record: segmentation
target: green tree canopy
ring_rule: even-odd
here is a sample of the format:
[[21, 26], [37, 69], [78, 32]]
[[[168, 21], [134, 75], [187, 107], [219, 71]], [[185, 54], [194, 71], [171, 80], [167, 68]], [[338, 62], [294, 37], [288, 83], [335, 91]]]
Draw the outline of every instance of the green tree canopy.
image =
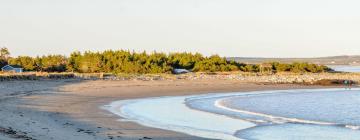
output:
[[[9, 63], [23, 66], [25, 70], [30, 71], [64, 72], [65, 71], [87, 73], [95, 73], [99, 72], [112, 73], [137, 73], [141, 74], [148, 73], [170, 73], [175, 69], [185, 69], [197, 72], [218, 72], [233, 71], [256, 72], [260, 72], [261, 65], [251, 64], [245, 64], [231, 60], [227, 60], [227, 59], [218, 55], [214, 55], [207, 57], [197, 53], [172, 53], [168, 54], [155, 52], [150, 53], [144, 52], [139, 53], [126, 50], [118, 50], [116, 51], [110, 50], [102, 52], [95, 52], [87, 51], [83, 53], [79, 52], [72, 52], [69, 57], [58, 55], [39, 56], [34, 58], [27, 56], [21, 56], [9, 59]], [[315, 73], [320, 72], [324, 72], [332, 70], [325, 66], [306, 63], [300, 63], [284, 64], [276, 62], [272, 62], [269, 69], [276, 72], [310, 72]]]

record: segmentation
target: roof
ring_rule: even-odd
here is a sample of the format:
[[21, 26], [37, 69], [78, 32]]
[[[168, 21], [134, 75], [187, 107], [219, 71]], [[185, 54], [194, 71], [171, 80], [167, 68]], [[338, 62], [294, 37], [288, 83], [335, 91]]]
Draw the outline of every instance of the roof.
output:
[[6, 66], [2, 67], [2, 69], [6, 67], [19, 68], [23, 68], [19, 65], [4, 65]]

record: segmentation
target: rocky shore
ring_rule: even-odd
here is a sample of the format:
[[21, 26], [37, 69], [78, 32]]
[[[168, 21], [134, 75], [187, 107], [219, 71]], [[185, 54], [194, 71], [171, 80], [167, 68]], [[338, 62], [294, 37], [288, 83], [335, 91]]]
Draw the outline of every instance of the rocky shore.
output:
[[94, 73], [78, 74], [80, 73], [45, 73], [39, 74], [32, 73], [28, 74], [16, 74], [0, 75], [0, 81], [23, 80], [31, 80], [54, 79], [69, 79], [92, 80], [112, 80], [117, 81], [132, 80], [147, 81], [170, 80], [212, 80], [216, 79], [221, 80], [233, 80], [246, 82], [257, 83], [262, 83], [285, 84], [312, 84], [318, 81], [323, 80], [348, 80], [353, 81], [356, 83], [360, 83], [360, 73], [280, 73], [274, 74], [252, 73], [190, 73], [177, 75], [171, 74], [124, 74], [116, 75], [112, 74]]
[[360, 73], [306, 73], [302, 74], [298, 73], [285, 73], [271, 74], [249, 73], [210, 73], [212, 74], [206, 73], [187, 73], [189, 74], [173, 75], [142, 75], [123, 77], [125, 76], [114, 76], [104, 77], [104, 80], [140, 80], [145, 81], [168, 80], [216, 80], [214, 79], [221, 80], [231, 80], [247, 82], [254, 83], [262, 83], [283, 84], [312, 84], [318, 81], [323, 80], [350, 80], [359, 83], [360, 81]]

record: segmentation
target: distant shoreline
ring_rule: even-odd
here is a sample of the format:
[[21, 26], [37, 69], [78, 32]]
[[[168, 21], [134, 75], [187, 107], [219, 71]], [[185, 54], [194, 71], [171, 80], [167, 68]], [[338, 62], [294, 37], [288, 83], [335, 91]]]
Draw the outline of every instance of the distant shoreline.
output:
[[360, 66], [360, 55], [345, 55], [341, 56], [332, 56], [322, 57], [302, 58], [280, 58], [260, 57], [227, 57], [227, 60], [234, 60], [240, 62], [248, 63], [253, 64], [260, 64], [266, 62], [271, 62], [275, 61], [283, 63], [303, 62], [307, 62], [316, 64], [325, 65], [351, 65]]

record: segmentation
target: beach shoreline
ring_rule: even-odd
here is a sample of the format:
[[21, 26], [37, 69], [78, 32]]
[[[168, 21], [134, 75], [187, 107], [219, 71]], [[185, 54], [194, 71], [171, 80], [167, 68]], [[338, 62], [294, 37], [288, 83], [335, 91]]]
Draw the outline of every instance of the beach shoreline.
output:
[[[325, 128], [328, 130], [317, 133], [305, 132], [302, 130], [296, 133], [288, 131], [284, 127], [283, 134], [289, 139], [296, 139], [298, 135], [302, 135], [306, 139], [313, 139], [318, 136], [327, 136], [323, 138], [340, 139], [351, 133], [346, 139], [350, 139], [354, 136], [359, 136], [359, 133], [353, 132], [359, 130], [359, 124], [352, 121], [357, 115], [347, 117], [334, 115], [345, 110], [351, 110], [348, 105], [353, 105], [357, 103], [356, 96], [359, 96], [359, 88], [355, 88], [351, 90], [344, 90], [344, 88], [333, 88], [331, 89], [302, 89], [280, 90], [274, 90], [243, 92], [221, 93], [212, 93], [199, 95], [181, 96], [171, 96], [123, 100], [113, 102], [106, 108], [111, 112], [125, 118], [125, 120], [136, 122], [145, 126], [169, 130], [206, 138], [217, 139], [241, 139], [260, 136], [263, 139], [282, 139], [277, 135], [263, 135], [259, 134], [249, 135], [251, 129], [253, 131], [261, 130], [261, 126], [277, 126], [286, 124], [297, 129], [307, 129]], [[274, 99], [283, 97], [284, 96], [290, 96], [286, 100], [282, 99], [275, 101], [271, 100], [254, 102], [253, 100], [269, 97]], [[337, 113], [322, 115], [324, 113], [315, 109], [317, 107], [321, 107], [327, 113], [333, 111]], [[282, 113], [276, 113], [276, 110], [282, 110]], [[237, 103], [244, 105], [240, 107], [236, 106]], [[307, 114], [308, 119], [300, 114]], [[317, 120], [316, 115], [322, 120]], [[334, 135], [337, 130], [342, 130]], [[271, 134], [271, 130], [266, 132]], [[278, 104], [287, 104], [282, 106]], [[270, 110], [273, 112], [265, 112]], [[335, 119], [339, 117], [343, 119]], [[350, 100], [343, 100], [347, 98]], [[248, 133], [242, 133], [244, 131]], [[255, 107], [260, 106], [260, 108]]]
[[200, 138], [175, 132], [142, 126], [133, 122], [129, 122], [119, 121], [120, 117], [101, 108], [102, 107], [109, 104], [114, 101], [123, 100], [165, 96], [171, 96], [194, 95], [210, 93], [221, 93], [250, 91], [269, 90], [296, 89], [331, 88], [331, 86], [323, 86], [288, 84], [261, 84], [241, 82], [242, 81], [216, 79], [212, 80], [203, 80], [183, 80], [141, 81], [108, 81], [98, 80], [94, 81], [72, 80], [49, 80], [27, 81], [10, 81], [0, 83], [3, 89], [0, 94], [0, 103], [2, 107], [0, 115], [0, 128], [10, 130], [10, 128], [16, 132], [16, 135], [4, 132], [0, 132], [0, 137], [9, 137], [9, 139], [18, 135], [35, 139], [80, 139], [147, 139], [202, 139]]

